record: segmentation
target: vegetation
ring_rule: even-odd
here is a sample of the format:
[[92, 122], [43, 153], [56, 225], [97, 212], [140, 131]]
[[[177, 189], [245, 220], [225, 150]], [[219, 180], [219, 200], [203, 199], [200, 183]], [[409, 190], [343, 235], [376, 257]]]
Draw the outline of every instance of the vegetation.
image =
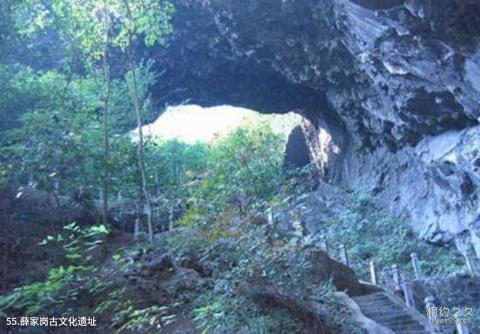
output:
[[109, 233], [105, 226], [93, 226], [83, 229], [74, 223], [64, 226], [65, 233], [55, 237], [51, 236], [41, 242], [42, 246], [53, 243], [61, 244], [63, 251], [57, 261], [61, 264], [57, 267], [51, 268], [45, 281], [31, 284], [15, 289], [13, 293], [6, 297], [0, 299], [0, 316], [6, 317], [9, 315], [4, 311], [13, 308], [25, 310], [25, 314], [32, 315], [36, 315], [46, 310], [57, 312], [65, 306], [65, 302], [78, 300], [83, 292], [81, 288], [86, 280], [85, 275], [95, 274], [97, 270], [93, 264], [93, 256], [102, 242], [104, 236]]
[[327, 224], [325, 232], [327, 242], [338, 247], [342, 243], [346, 245], [353, 267], [358, 275], [364, 279], [369, 281], [369, 261], [374, 260], [380, 272], [381, 279], [387, 280], [391, 266], [396, 263], [402, 273], [413, 276], [413, 269], [411, 263], [411, 253], [416, 253], [420, 256], [422, 271], [430, 276], [452, 273], [464, 269], [464, 260], [459, 252], [439, 246], [433, 246], [417, 239], [414, 233], [409, 226], [399, 219], [395, 219], [376, 207], [372, 197], [367, 193], [357, 193], [351, 195], [349, 200], [347, 210]]
[[[294, 241], [288, 236], [278, 237], [264, 212], [273, 205], [284, 205], [298, 195], [315, 190], [318, 181], [313, 167], [292, 168], [284, 164], [285, 136], [276, 134], [266, 122], [243, 127], [211, 143], [186, 144], [179, 141], [157, 141], [144, 136], [141, 129], [145, 119], [151, 119], [163, 110], [154, 106], [149, 90], [161, 77], [153, 62], [142, 60], [138, 51], [156, 44], [167, 48], [174, 8], [168, 0], [21, 0], [1, 0], [0, 44], [13, 46], [0, 49], [0, 191], [4, 191], [7, 204], [0, 203], [0, 217], [6, 232], [0, 237], [5, 263], [28, 264], [29, 258], [15, 257], [27, 248], [33, 253], [44, 253], [45, 263], [38, 268], [40, 278], [7, 281], [5, 265], [0, 300], [0, 321], [7, 316], [65, 316], [89, 313], [99, 318], [98, 333], [156, 333], [178, 323], [198, 326], [205, 333], [302, 333], [316, 321], [341, 333], [361, 333], [357, 325], [344, 316], [348, 310], [339, 301], [332, 281], [314, 282], [304, 278], [312, 264], [308, 257], [318, 250], [317, 246]], [[429, 261], [423, 265], [429, 275], [459, 270], [464, 262], [447, 250], [416, 242], [410, 229], [377, 208], [369, 196], [356, 193], [345, 211], [324, 226], [326, 237], [331, 244], [347, 243], [354, 268], [361, 278], [367, 277], [366, 262], [373, 257], [381, 268], [397, 262], [407, 272], [412, 250]], [[256, 292], [270, 289], [299, 303], [299, 307], [312, 307], [316, 310], [302, 317], [286, 303], [267, 308]], [[35, 211], [31, 202], [20, 206], [29, 193], [35, 193], [34, 202], [40, 206], [51, 201], [54, 205]], [[133, 221], [143, 219], [139, 239], [133, 238]], [[58, 41], [53, 48], [38, 52], [51, 39]], [[72, 218], [78, 207], [89, 214]], [[29, 241], [23, 242], [9, 232], [23, 234]], [[40, 233], [46, 220], [49, 229], [44, 236]], [[46, 212], [56, 217], [41, 219]], [[130, 132], [137, 126], [138, 138]]]

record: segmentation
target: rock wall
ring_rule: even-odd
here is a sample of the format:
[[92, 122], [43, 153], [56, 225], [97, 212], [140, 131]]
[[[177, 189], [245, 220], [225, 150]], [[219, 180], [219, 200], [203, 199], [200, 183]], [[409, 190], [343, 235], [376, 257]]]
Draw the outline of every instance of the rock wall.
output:
[[379, 201], [393, 213], [404, 217], [422, 237], [433, 243], [444, 243], [455, 242], [459, 250], [465, 255], [469, 252], [472, 244], [480, 255], [480, 215], [479, 194], [480, 177], [479, 170], [480, 126], [461, 130], [452, 130], [433, 137], [424, 138], [415, 146], [407, 146], [394, 153], [385, 148], [379, 148], [371, 154], [363, 156], [353, 155], [344, 161], [345, 183], [354, 188], [371, 189]]
[[374, 192], [380, 201], [394, 213], [403, 216], [428, 241], [445, 243], [454, 241], [463, 253], [473, 245], [480, 257], [479, 161], [480, 79], [480, 2], [476, 0], [327, 0], [323, 1], [305, 0], [174, 0], [177, 10], [174, 24], [176, 32], [167, 50], [157, 49], [146, 50], [146, 54], [158, 60], [157, 65], [166, 72], [156, 88], [156, 103], [177, 103], [185, 100], [205, 105], [232, 104], [270, 113], [282, 113], [294, 110], [308, 118], [313, 128], [306, 135], [311, 143], [318, 143], [326, 131], [330, 139], [327, 145], [311, 145], [311, 157], [328, 157], [327, 161], [321, 161], [323, 179], [331, 184], [353, 189], [363, 188]]

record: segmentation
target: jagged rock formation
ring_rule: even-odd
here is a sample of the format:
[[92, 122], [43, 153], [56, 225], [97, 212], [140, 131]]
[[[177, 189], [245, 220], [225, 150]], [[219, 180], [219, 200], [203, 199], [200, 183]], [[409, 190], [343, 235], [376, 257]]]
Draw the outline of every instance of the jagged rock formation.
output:
[[[327, 132], [331, 140], [322, 149], [321, 174], [326, 181], [353, 189], [364, 188], [373, 191], [384, 205], [407, 219], [422, 237], [433, 242], [447, 243], [455, 240], [459, 249], [465, 253], [472, 243], [480, 256], [480, 225], [478, 191], [480, 184], [480, 128], [478, 124], [480, 116], [480, 3], [476, 0], [444, 0], [434, 1], [406, 0], [331, 0], [323, 1], [263, 0], [176, 0], [175, 34], [167, 50], [149, 50], [166, 74], [156, 88], [157, 103], [176, 103], [186, 100], [206, 105], [231, 104], [250, 108], [269, 113], [281, 113], [294, 110], [306, 116], [311, 124], [310, 132]], [[316, 158], [319, 149], [316, 140], [311, 140], [311, 157]]]

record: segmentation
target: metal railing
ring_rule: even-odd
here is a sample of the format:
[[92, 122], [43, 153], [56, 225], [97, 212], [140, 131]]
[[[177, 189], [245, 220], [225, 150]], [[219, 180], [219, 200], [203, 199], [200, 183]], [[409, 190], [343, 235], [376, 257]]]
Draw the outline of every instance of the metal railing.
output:
[[[385, 268], [382, 272], [387, 274], [388, 279], [384, 284], [379, 278], [378, 269], [374, 260], [373, 258], [368, 262], [370, 279], [372, 284], [386, 288], [402, 294], [406, 305], [411, 308], [416, 309], [413, 287], [413, 281], [408, 275], [402, 274], [397, 264], [392, 264], [389, 268]], [[331, 257], [351, 268], [347, 246], [341, 243], [338, 247], [328, 244], [325, 235], [319, 235], [318, 244], [319, 248], [325, 252]], [[422, 280], [426, 278], [421, 266], [419, 258], [416, 253], [411, 253], [411, 263], [413, 270], [414, 280]], [[479, 276], [479, 272], [476, 266], [475, 255], [472, 249], [464, 255], [465, 259], [465, 263], [469, 271], [472, 276]], [[463, 319], [464, 314], [458, 312], [455, 316], [455, 323], [458, 334], [469, 334], [468, 328]], [[435, 319], [433, 319], [430, 310], [435, 308], [433, 296], [427, 296], [425, 299], [426, 312], [430, 322], [434, 323]], [[273, 226], [274, 220], [272, 209], [271, 208], [266, 211], [268, 224]], [[332, 251], [337, 253], [335, 257]]]
[[[406, 306], [416, 309], [413, 287], [413, 280], [407, 275], [402, 274], [397, 264], [392, 264], [390, 268], [383, 269], [391, 279], [384, 284], [379, 281], [378, 269], [373, 258], [369, 262], [369, 269], [370, 281], [372, 284], [402, 293]], [[319, 248], [324, 251], [333, 258], [332, 253], [332, 249], [338, 252], [339, 261], [345, 265], [351, 268], [346, 245], [341, 243], [339, 247], [332, 246], [327, 243], [325, 236], [321, 235], [319, 239]], [[422, 270], [417, 253], [411, 253], [411, 263], [413, 270], [415, 280], [421, 280], [427, 278]], [[468, 328], [464, 321], [464, 314], [460, 311], [454, 315], [456, 328], [458, 334], [469, 334]], [[478, 276], [478, 272], [475, 263], [474, 252], [469, 252], [465, 257], [466, 265], [469, 271], [472, 276]], [[428, 296], [425, 298], [426, 312], [430, 322], [435, 324], [435, 320], [430, 310], [436, 309], [433, 296]]]

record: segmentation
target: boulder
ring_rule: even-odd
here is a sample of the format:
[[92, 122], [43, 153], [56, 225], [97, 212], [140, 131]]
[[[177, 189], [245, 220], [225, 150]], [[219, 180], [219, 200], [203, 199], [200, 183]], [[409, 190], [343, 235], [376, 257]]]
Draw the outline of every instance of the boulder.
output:
[[352, 269], [337, 261], [330, 258], [326, 252], [320, 251], [314, 251], [309, 253], [307, 260], [310, 264], [309, 269], [306, 269], [303, 275], [304, 279], [315, 284], [321, 284], [330, 280], [331, 280], [333, 286], [339, 291], [344, 291], [350, 296], [357, 296], [367, 294], [372, 292], [372, 288], [369, 286], [361, 284]]

